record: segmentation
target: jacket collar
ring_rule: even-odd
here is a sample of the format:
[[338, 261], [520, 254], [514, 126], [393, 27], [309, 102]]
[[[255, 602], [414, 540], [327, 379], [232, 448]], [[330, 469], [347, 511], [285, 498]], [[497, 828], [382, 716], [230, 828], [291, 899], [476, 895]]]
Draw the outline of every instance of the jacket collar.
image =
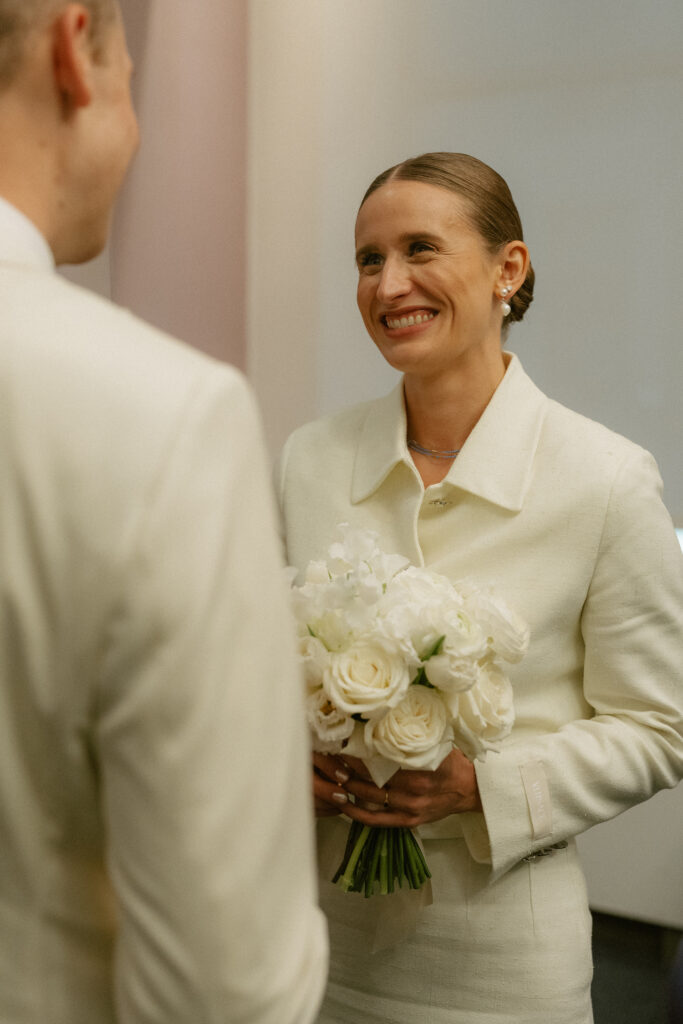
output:
[[[547, 400], [525, 373], [518, 358], [512, 355], [504, 377], [441, 485], [447, 485], [468, 492], [511, 511], [520, 511], [531, 480], [533, 460], [542, 428]], [[400, 462], [415, 470], [406, 443], [406, 418], [402, 381], [389, 395], [372, 403], [361, 431], [352, 478], [351, 499], [354, 504], [363, 501], [376, 491]]]
[[47, 242], [36, 226], [14, 206], [0, 196], [0, 263], [6, 263], [44, 270], [54, 270], [55, 264], [52, 252]]

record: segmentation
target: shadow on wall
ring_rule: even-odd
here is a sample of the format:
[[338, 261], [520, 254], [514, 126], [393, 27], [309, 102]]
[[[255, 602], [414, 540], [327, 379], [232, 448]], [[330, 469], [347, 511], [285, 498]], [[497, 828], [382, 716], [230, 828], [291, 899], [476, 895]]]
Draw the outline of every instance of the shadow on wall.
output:
[[248, 0], [205, 0], [200, 18], [192, 5], [149, 0], [121, 0], [129, 47], [136, 69], [132, 90], [140, 126], [141, 144], [118, 201], [111, 239], [112, 299], [161, 329], [218, 358], [244, 367], [246, 322], [247, 70]]
[[149, 33], [151, 0], [119, 0], [127, 33], [128, 46], [135, 68], [135, 74], [132, 85], [133, 97], [137, 104], [142, 90], [145, 63], [142, 58], [146, 50]]

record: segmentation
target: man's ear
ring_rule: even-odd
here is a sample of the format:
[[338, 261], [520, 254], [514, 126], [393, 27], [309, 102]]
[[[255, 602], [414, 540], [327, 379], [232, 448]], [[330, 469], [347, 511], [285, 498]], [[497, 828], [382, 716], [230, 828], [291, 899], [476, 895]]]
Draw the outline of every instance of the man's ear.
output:
[[92, 100], [92, 72], [93, 56], [90, 36], [91, 16], [87, 8], [77, 3], [70, 3], [58, 14], [53, 25], [53, 57], [56, 83], [66, 104], [76, 108], [88, 106]]

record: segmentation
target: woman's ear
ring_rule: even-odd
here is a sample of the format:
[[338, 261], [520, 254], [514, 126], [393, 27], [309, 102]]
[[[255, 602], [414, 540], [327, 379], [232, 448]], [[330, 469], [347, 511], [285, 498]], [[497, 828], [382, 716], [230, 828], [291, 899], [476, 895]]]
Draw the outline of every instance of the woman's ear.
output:
[[53, 27], [53, 53], [55, 80], [65, 103], [72, 108], [80, 108], [88, 106], [92, 100], [92, 76], [93, 54], [90, 36], [91, 16], [87, 8], [78, 3], [70, 3], [56, 17]]
[[520, 288], [526, 277], [530, 261], [529, 251], [525, 243], [519, 239], [508, 243], [502, 249], [502, 260], [500, 266], [500, 286], [509, 288], [513, 293]]

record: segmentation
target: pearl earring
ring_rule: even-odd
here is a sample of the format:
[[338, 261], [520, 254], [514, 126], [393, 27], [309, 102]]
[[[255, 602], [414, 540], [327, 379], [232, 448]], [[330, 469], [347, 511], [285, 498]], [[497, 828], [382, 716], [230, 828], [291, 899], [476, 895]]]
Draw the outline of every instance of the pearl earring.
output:
[[511, 308], [510, 304], [506, 301], [506, 297], [511, 289], [506, 287], [502, 289], [501, 294], [502, 301], [501, 304], [501, 308], [504, 318], [508, 316], [511, 312]]

